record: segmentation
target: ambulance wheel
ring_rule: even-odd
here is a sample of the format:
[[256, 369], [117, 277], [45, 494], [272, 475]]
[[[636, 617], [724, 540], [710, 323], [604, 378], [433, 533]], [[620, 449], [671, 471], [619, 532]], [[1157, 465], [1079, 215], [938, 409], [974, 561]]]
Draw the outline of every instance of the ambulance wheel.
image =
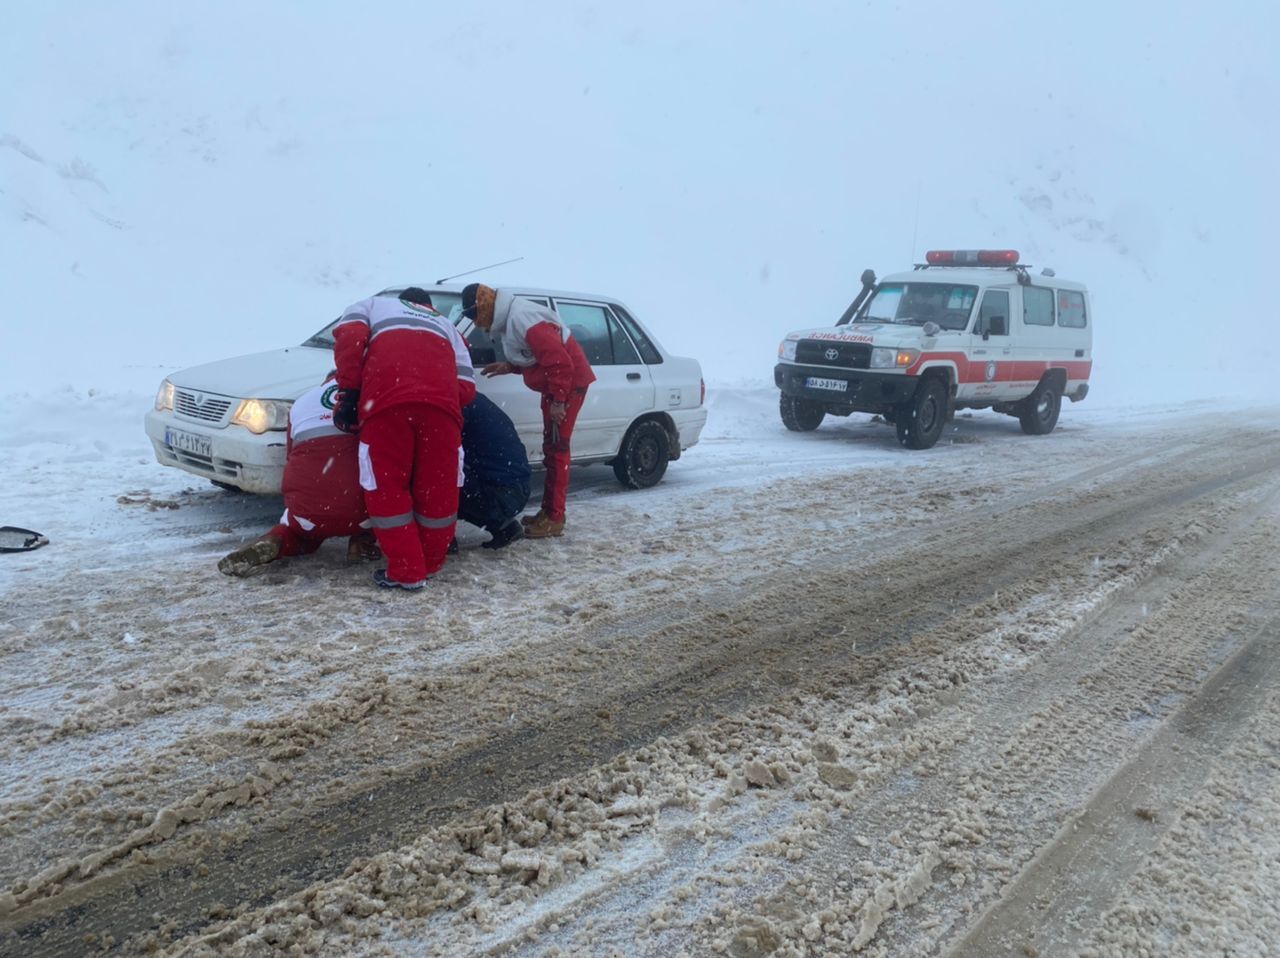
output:
[[946, 419], [947, 406], [946, 391], [941, 380], [932, 376], [921, 381], [913, 397], [899, 406], [895, 414], [895, 428], [898, 440], [906, 448], [920, 450], [931, 448], [941, 436]]
[[653, 420], [644, 420], [632, 426], [625, 437], [618, 455], [613, 462], [613, 469], [619, 482], [632, 489], [648, 488], [658, 483], [664, 475], [669, 461], [670, 437], [661, 423]]
[[782, 421], [787, 429], [793, 431], [812, 431], [821, 424], [825, 416], [825, 409], [819, 403], [784, 394], [781, 394], [779, 408]]
[[1019, 420], [1023, 432], [1029, 435], [1042, 435], [1050, 433], [1055, 427], [1059, 417], [1062, 398], [1062, 392], [1054, 380], [1046, 380], [1024, 401], [1019, 410]]

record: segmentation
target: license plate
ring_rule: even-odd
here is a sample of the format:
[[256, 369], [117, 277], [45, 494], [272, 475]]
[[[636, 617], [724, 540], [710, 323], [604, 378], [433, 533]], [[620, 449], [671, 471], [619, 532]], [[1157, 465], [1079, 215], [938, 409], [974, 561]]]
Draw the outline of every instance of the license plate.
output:
[[847, 391], [848, 385], [847, 381], [841, 380], [817, 377], [806, 377], [805, 384], [806, 388], [840, 391]]
[[210, 438], [173, 429], [165, 428], [165, 442], [172, 448], [184, 452], [205, 457], [211, 459], [211, 442]]

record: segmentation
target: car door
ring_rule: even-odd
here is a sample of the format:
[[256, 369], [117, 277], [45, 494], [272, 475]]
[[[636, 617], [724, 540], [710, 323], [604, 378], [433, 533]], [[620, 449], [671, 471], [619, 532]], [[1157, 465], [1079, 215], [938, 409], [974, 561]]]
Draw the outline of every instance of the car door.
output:
[[1013, 375], [1012, 348], [1009, 332], [1012, 321], [1011, 290], [988, 288], [983, 291], [975, 324], [969, 337], [968, 370], [963, 383], [958, 387], [957, 398], [965, 400], [998, 399], [1004, 398]]
[[640, 415], [654, 409], [655, 387], [649, 367], [643, 363], [636, 347], [606, 304], [573, 299], [556, 298], [554, 308], [582, 348], [596, 375], [576, 424], [572, 440], [573, 458], [604, 458], [616, 453], [629, 426]]

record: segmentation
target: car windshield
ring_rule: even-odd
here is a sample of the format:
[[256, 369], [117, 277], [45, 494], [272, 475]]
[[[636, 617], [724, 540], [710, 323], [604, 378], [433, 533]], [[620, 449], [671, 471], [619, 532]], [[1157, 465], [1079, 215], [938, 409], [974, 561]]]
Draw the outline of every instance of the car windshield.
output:
[[[460, 309], [461, 298], [459, 293], [449, 292], [431, 292], [433, 307], [439, 312], [449, 317], [456, 324]], [[305, 341], [301, 345], [319, 348], [333, 349], [334, 344], [333, 329], [342, 317], [338, 317]]]
[[934, 322], [943, 329], [962, 330], [966, 328], [977, 294], [977, 286], [930, 282], [883, 283], [858, 317], [857, 322], [896, 323], [922, 325], [927, 322]]

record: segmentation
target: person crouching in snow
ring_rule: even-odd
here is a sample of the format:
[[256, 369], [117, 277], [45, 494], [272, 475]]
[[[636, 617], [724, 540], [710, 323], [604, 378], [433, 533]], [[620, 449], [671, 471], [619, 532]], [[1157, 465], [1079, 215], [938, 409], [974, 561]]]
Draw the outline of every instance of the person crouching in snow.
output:
[[360, 483], [376, 538], [389, 563], [373, 575], [376, 585], [417, 591], [443, 566], [455, 530], [462, 473], [461, 433], [463, 408], [475, 397], [475, 378], [467, 346], [453, 324], [432, 307], [429, 293], [412, 286], [398, 295], [375, 295], [349, 306], [334, 329], [337, 380], [340, 390], [333, 420], [340, 429], [359, 432], [358, 458]]
[[462, 444], [464, 452], [464, 484], [460, 493], [459, 518], [490, 531], [491, 539], [481, 544], [483, 548], [500, 549], [525, 535], [520, 518], [530, 495], [530, 468], [524, 446], [512, 421], [499, 406], [482, 394], [477, 393], [474, 400], [463, 410]]
[[500, 344], [505, 361], [488, 364], [481, 370], [486, 377], [520, 371], [528, 388], [540, 393], [544, 430], [543, 450], [546, 473], [542, 506], [535, 516], [525, 518], [525, 532], [528, 538], [544, 538], [562, 535], [565, 524], [565, 507], [571, 460], [570, 440], [576, 420], [595, 375], [580, 345], [554, 312], [531, 301], [481, 284], [469, 284], [462, 292], [463, 314]]
[[356, 437], [335, 427], [332, 412], [338, 387], [332, 372], [325, 382], [304, 393], [290, 409], [287, 437], [287, 455], [282, 487], [286, 509], [275, 527], [257, 540], [219, 560], [218, 569], [226, 575], [245, 576], [278, 558], [312, 553], [329, 537], [349, 536], [348, 559], [380, 557], [368, 527], [369, 523], [360, 484]]

